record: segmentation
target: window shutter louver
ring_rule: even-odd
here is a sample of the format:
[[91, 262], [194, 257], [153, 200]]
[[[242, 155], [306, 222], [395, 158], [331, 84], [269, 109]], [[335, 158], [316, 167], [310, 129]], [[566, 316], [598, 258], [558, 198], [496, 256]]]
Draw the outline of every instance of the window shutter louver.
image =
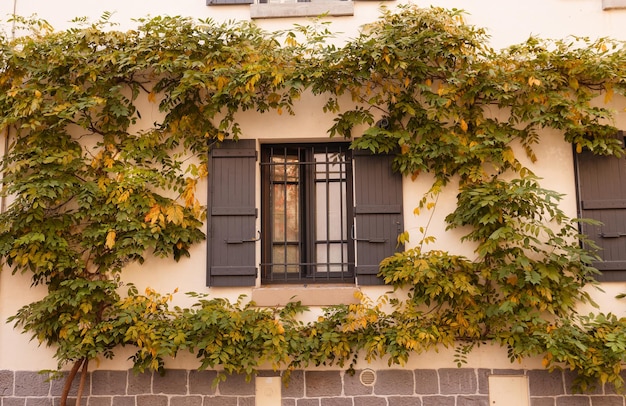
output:
[[403, 230], [402, 203], [402, 176], [392, 170], [393, 155], [372, 154], [367, 151], [354, 150], [355, 206], [355, 232], [353, 236], [356, 241], [356, 268], [357, 284], [362, 285], [380, 285], [384, 283], [382, 279], [377, 277], [380, 262], [403, 248], [397, 245], [397, 237]]
[[257, 271], [255, 264], [255, 242], [258, 238], [255, 227], [257, 213], [255, 205], [255, 188], [256, 140], [240, 140], [238, 141], [224, 141], [218, 148], [214, 148], [210, 153], [209, 192], [207, 213], [208, 217], [208, 265], [207, 286], [255, 286]]

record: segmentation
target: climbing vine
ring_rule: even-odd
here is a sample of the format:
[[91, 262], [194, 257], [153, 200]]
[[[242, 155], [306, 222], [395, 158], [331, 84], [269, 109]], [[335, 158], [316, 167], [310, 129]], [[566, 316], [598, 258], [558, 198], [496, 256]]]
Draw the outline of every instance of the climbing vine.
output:
[[[457, 346], [460, 364], [472, 348], [488, 339], [506, 347], [512, 360], [541, 354], [547, 368], [570, 367], [578, 372], [577, 388], [585, 390], [600, 382], [622, 387], [621, 366], [626, 359], [626, 320], [610, 314], [577, 316], [576, 305], [591, 302], [585, 287], [594, 283], [593, 252], [580, 247], [577, 222], [559, 210], [560, 195], [542, 188], [539, 180], [517, 155], [521, 151], [532, 162], [542, 129], [551, 129], [580, 152], [584, 148], [597, 154], [621, 156], [624, 152], [611, 123], [618, 96], [626, 92], [626, 51], [623, 43], [607, 39], [572, 38], [550, 42], [536, 38], [498, 52], [488, 48], [486, 32], [464, 23], [462, 12], [400, 5], [395, 11], [383, 10], [379, 20], [363, 28], [362, 34], [340, 47], [326, 44], [332, 33], [324, 24], [294, 27], [292, 31], [268, 34], [250, 23], [224, 23], [165, 17], [142, 20], [137, 30], [118, 32], [105, 14], [96, 24], [77, 19], [75, 28], [58, 33], [42, 21], [16, 18], [30, 34], [0, 41], [0, 124], [9, 142], [2, 164], [2, 194], [9, 206], [0, 216], [0, 255], [13, 272], [30, 273], [34, 285], [47, 284], [48, 295], [18, 310], [9, 320], [46, 345], [55, 346], [59, 367], [74, 362], [68, 383], [81, 367], [100, 356], [112, 357], [118, 345], [135, 345], [134, 366], [139, 370], [163, 370], [165, 359], [185, 350], [196, 354], [201, 368], [221, 366], [225, 372], [253, 374], [264, 362], [287, 371], [312, 365], [335, 364], [351, 368], [359, 356], [402, 364], [412, 355], [441, 346]], [[196, 306], [170, 309], [171, 295], [148, 290], [142, 295], [130, 284], [124, 294], [123, 270], [130, 262], [143, 262], [145, 255], [185, 257], [191, 246], [203, 240], [204, 209], [196, 197], [196, 183], [207, 175], [207, 154], [216, 143], [242, 135], [236, 114], [246, 110], [292, 114], [294, 103], [305, 90], [327, 100], [323, 110], [337, 114], [328, 134], [353, 139], [353, 147], [379, 152], [398, 151], [395, 169], [414, 179], [427, 172], [435, 178], [430, 190], [415, 201], [415, 214], [426, 215], [439, 193], [457, 179], [460, 186], [456, 209], [446, 217], [448, 227], [469, 230], [463, 239], [476, 245], [475, 259], [427, 248], [432, 237], [423, 234], [421, 244], [381, 262], [381, 276], [400, 293], [373, 302], [364, 296], [359, 305], [328, 306], [318, 321], [304, 324], [297, 317], [308, 309], [295, 302], [281, 309], [260, 309], [242, 298], [235, 303], [196, 294]], [[147, 104], [159, 110], [161, 118], [147, 126], [138, 106]], [[374, 125], [383, 116], [389, 125]]]

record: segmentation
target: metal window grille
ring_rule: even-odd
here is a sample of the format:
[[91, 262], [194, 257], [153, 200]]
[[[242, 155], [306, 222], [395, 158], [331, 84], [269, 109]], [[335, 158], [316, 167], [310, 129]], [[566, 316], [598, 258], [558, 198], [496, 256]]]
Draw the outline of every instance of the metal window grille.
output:
[[335, 282], [354, 281], [354, 249], [350, 236], [353, 221], [352, 208], [352, 166], [350, 150], [346, 144], [304, 145], [290, 145], [266, 145], [262, 151], [262, 262], [261, 264], [263, 283], [310, 282]]

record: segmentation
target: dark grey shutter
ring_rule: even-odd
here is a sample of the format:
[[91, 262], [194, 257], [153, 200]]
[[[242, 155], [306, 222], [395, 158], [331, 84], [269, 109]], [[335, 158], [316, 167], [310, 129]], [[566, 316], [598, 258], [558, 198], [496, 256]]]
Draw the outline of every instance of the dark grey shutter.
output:
[[255, 228], [257, 212], [255, 206], [255, 186], [256, 144], [255, 140], [241, 140], [237, 141], [226, 141], [218, 148], [211, 150], [209, 172], [209, 194], [207, 211], [208, 219], [208, 265], [207, 286], [255, 286], [257, 270], [255, 264], [255, 242], [257, 238]]
[[207, 6], [216, 5], [234, 5], [249, 4], [253, 4], [253, 0], [206, 0], [206, 4]]
[[[604, 224], [598, 225], [582, 224], [582, 232], [597, 244], [601, 250], [599, 254], [602, 258], [601, 262], [594, 263], [595, 267], [602, 271], [602, 275], [598, 279], [604, 281], [626, 281], [626, 158], [619, 159], [614, 157], [598, 156], [588, 151], [577, 154], [577, 170], [581, 217], [597, 220]], [[624, 133], [620, 132], [619, 136], [623, 139]]]
[[393, 155], [370, 154], [368, 151], [354, 150], [355, 225], [356, 255], [356, 268], [357, 284], [362, 285], [383, 285], [383, 280], [377, 277], [381, 260], [392, 255], [403, 247], [397, 247], [397, 237], [403, 231], [402, 204], [402, 176], [392, 170]]

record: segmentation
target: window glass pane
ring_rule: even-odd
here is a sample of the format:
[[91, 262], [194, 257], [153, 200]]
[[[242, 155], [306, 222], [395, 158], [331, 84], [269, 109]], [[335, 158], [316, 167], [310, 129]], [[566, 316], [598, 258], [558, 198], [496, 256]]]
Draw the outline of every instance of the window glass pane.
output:
[[299, 215], [300, 211], [299, 196], [299, 186], [296, 184], [274, 184], [272, 188], [273, 230], [273, 241], [283, 242], [284, 241], [299, 241]]
[[316, 262], [318, 263], [317, 268], [317, 272], [336, 272], [347, 271], [347, 264], [346, 266], [348, 252], [347, 251], [347, 244], [337, 243], [335, 244], [318, 244], [316, 249], [317, 253]]
[[327, 153], [316, 153], [314, 157], [316, 164], [316, 179], [345, 179], [346, 166], [345, 163], [345, 154], [341, 152], [331, 152]]
[[273, 248], [273, 254], [274, 264], [272, 267], [272, 272], [280, 274], [285, 273], [299, 273], [300, 271], [299, 262], [300, 264], [299, 245], [275, 245]]
[[272, 164], [271, 167], [272, 181], [277, 182], [298, 182], [299, 178], [298, 163], [297, 165], [298, 160], [297, 156], [272, 156], [271, 160]]
[[347, 236], [346, 196], [346, 184], [343, 182], [321, 183], [317, 183], [316, 194], [316, 236], [317, 240], [345, 240]]

